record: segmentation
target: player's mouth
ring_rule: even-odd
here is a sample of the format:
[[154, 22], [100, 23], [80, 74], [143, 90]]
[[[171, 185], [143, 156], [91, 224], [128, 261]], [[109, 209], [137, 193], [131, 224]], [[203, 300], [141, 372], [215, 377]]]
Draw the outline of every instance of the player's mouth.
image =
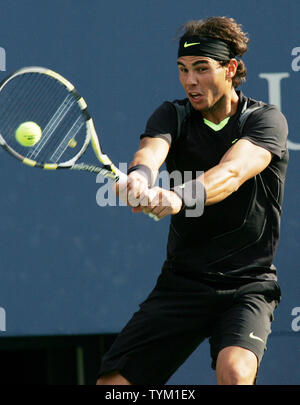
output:
[[189, 92], [188, 95], [191, 101], [196, 102], [194, 103], [200, 102], [203, 98], [204, 97], [202, 93], [198, 92]]

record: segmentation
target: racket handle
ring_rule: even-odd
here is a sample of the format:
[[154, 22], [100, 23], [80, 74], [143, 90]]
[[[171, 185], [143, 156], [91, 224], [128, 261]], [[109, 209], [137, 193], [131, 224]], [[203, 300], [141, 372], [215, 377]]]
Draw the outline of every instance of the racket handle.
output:
[[128, 179], [127, 175], [120, 171], [117, 172], [118, 176], [118, 180], [117, 181], [120, 186], [126, 185], [127, 183], [127, 179]]

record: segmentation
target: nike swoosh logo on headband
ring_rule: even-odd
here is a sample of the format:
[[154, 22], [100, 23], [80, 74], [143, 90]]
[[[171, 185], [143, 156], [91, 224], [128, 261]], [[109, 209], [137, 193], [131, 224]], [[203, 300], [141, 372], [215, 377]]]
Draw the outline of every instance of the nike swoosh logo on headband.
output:
[[264, 343], [263, 339], [262, 339], [259, 337], [254, 335], [252, 331], [249, 335], [250, 338], [258, 340]]
[[184, 44], [184, 48], [186, 48], [190, 46], [194, 46], [195, 45], [200, 44], [200, 42], [190, 43], [185, 42]]

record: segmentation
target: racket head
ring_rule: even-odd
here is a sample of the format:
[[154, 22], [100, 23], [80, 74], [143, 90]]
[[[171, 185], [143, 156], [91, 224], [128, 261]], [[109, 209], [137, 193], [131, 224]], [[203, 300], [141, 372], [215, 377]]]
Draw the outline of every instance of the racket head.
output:
[[[88, 112], [86, 102], [79, 94], [72, 83], [59, 74], [46, 68], [34, 66], [20, 69], [9, 76], [0, 83], [0, 145], [14, 157], [31, 166], [44, 168], [46, 169], [71, 168], [85, 151], [91, 139], [91, 133], [90, 129], [92, 120]], [[32, 146], [23, 146], [16, 140], [16, 129], [24, 122], [34, 122], [42, 129], [41, 139]], [[98, 158], [103, 155], [98, 141]]]

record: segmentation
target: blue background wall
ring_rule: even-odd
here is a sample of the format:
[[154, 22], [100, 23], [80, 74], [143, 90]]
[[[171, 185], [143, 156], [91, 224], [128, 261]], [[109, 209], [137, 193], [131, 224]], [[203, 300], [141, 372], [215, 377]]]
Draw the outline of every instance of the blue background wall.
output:
[[[102, 132], [102, 145], [114, 162], [129, 162], [138, 145], [140, 135], [150, 114], [163, 100], [185, 97], [177, 78], [175, 32], [187, 20], [219, 15], [234, 17], [250, 35], [250, 48], [244, 60], [248, 68], [248, 80], [241, 90], [251, 97], [269, 102], [271, 96], [267, 81], [259, 76], [263, 73], [287, 73], [281, 84], [281, 109], [289, 121], [291, 146], [280, 244], [276, 258], [283, 298], [276, 314], [268, 349], [262, 363], [259, 384], [300, 384], [300, 347], [297, 312], [294, 308], [300, 307], [299, 174], [300, 148], [299, 87], [300, 71], [292, 70], [292, 49], [300, 47], [299, 24], [300, 3], [295, 0], [246, 0], [238, 4], [235, 0], [219, 1], [131, 0], [127, 1], [77, 0], [1, 0], [0, 46], [6, 51], [6, 71], [0, 72], [0, 79], [21, 66], [38, 65], [50, 67], [70, 79], [86, 99], [98, 130]], [[45, 173], [25, 167], [0, 150], [1, 197], [0, 202], [0, 305], [6, 312], [6, 331], [0, 331], [0, 337], [118, 333], [153, 286], [164, 258], [169, 219], [156, 223], [142, 215], [135, 215], [126, 207], [99, 207], [96, 203], [96, 193], [100, 186], [93, 175], [73, 172]], [[210, 365], [208, 344], [204, 343], [168, 382], [174, 384], [215, 384], [215, 377]], [[93, 160], [93, 154], [89, 153], [85, 161]]]

